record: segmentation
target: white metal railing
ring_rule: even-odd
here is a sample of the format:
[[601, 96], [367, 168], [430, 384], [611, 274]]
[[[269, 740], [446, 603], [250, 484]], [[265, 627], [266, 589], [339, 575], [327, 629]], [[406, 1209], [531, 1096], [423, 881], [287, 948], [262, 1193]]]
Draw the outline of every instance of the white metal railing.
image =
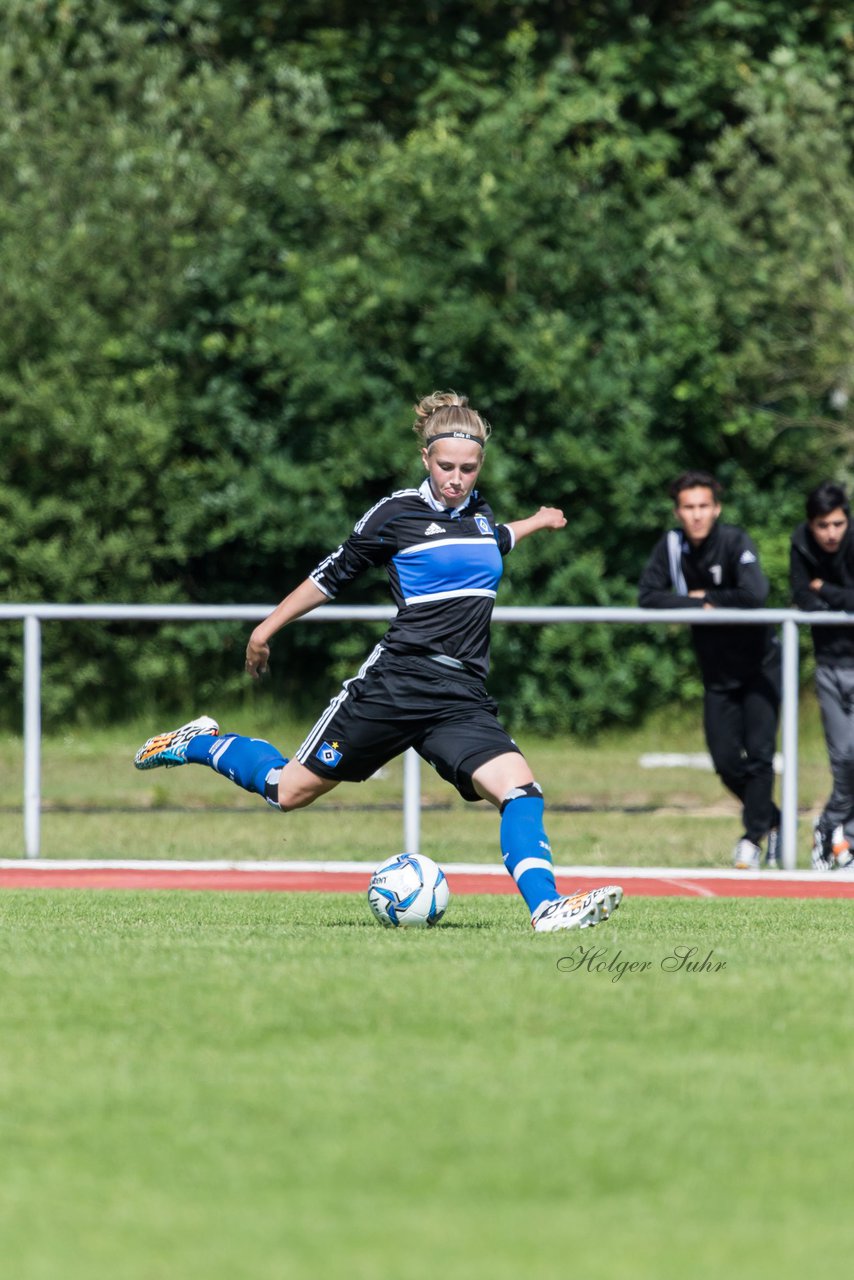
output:
[[[794, 870], [797, 860], [798, 628], [803, 625], [854, 624], [853, 614], [824, 612], [811, 613], [787, 609], [738, 610], [734, 609], [692, 609], [660, 610], [623, 607], [508, 607], [497, 607], [493, 615], [496, 622], [545, 625], [570, 623], [717, 625], [737, 623], [772, 624], [782, 626], [782, 733], [781, 838], [783, 866]], [[271, 611], [272, 605], [139, 605], [23, 604], [0, 604], [0, 620], [22, 620], [24, 624], [24, 768], [23, 801], [26, 857], [37, 858], [40, 852], [41, 789], [41, 629], [43, 621], [92, 620], [115, 621], [259, 621]], [[420, 842], [420, 799], [419, 758], [411, 748], [404, 760], [404, 848], [416, 852]], [[355, 606], [327, 605], [308, 614], [300, 621], [335, 622], [351, 620], [384, 621], [396, 616], [393, 606]]]

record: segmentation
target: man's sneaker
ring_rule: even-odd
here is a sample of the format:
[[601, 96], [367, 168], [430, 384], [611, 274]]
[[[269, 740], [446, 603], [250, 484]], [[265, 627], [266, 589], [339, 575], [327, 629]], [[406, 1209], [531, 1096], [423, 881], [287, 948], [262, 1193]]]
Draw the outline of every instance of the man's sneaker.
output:
[[142, 770], [160, 767], [174, 767], [186, 763], [186, 752], [188, 743], [194, 738], [200, 735], [216, 736], [219, 732], [219, 725], [213, 718], [202, 716], [174, 730], [165, 732], [148, 739], [136, 754], [134, 761], [135, 767]]
[[822, 828], [819, 820], [815, 820], [813, 826], [813, 841], [811, 855], [812, 869], [819, 871], [829, 871], [833, 869], [831, 839]]
[[621, 886], [609, 885], [586, 891], [582, 891], [547, 903], [538, 909], [532, 919], [532, 926], [535, 932], [547, 932], [592, 927], [607, 920], [619, 906], [623, 896], [623, 890]]
[[778, 869], [782, 866], [780, 832], [779, 827], [774, 827], [768, 832], [765, 861], [765, 865], [767, 869]]
[[825, 871], [851, 868], [854, 864], [854, 857], [842, 825], [837, 825], [829, 835], [822, 827], [820, 819], [815, 821], [813, 829], [812, 865], [814, 870]]
[[761, 847], [744, 835], [736, 844], [733, 856], [733, 864], [735, 869], [748, 870], [759, 870], [761, 865]]
[[834, 828], [831, 839], [831, 851], [835, 868], [840, 869], [850, 868], [854, 863], [854, 857], [844, 831], [844, 827], [841, 824]]

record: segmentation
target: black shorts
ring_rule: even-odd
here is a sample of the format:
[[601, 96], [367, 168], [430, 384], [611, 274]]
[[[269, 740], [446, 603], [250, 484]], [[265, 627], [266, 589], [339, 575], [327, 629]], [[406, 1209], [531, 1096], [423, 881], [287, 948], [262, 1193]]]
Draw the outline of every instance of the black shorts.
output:
[[478, 676], [446, 667], [428, 657], [391, 655], [381, 645], [376, 648], [356, 676], [345, 682], [294, 756], [314, 774], [335, 781], [363, 781], [411, 746], [467, 800], [480, 799], [472, 784], [472, 774], [484, 763], [502, 754], [520, 751], [497, 719], [498, 708]]

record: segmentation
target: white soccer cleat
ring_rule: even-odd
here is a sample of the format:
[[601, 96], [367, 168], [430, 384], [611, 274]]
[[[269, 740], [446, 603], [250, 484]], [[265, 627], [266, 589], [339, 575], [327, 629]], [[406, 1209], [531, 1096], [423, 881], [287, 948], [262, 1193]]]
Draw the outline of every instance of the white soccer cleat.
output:
[[136, 754], [134, 761], [135, 767], [142, 770], [160, 767], [174, 767], [186, 763], [186, 752], [188, 743], [194, 738], [201, 735], [217, 736], [219, 732], [219, 724], [209, 716], [202, 716], [176, 729], [156, 735], [146, 741]]
[[588, 891], [582, 891], [547, 903], [539, 909], [532, 919], [532, 926], [535, 932], [547, 932], [592, 927], [607, 920], [619, 906], [623, 896], [622, 886], [608, 885]]
[[761, 860], [762, 852], [760, 846], [744, 836], [736, 844], [733, 855], [733, 864], [735, 869], [748, 870], [759, 870], [761, 866]]

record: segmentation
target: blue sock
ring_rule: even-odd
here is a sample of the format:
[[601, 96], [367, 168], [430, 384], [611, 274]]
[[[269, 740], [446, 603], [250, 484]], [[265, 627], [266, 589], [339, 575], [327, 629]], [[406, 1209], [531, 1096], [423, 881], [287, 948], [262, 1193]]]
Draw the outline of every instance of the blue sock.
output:
[[543, 902], [557, 900], [561, 896], [555, 884], [550, 845], [543, 825], [544, 803], [540, 787], [534, 783], [510, 793], [501, 806], [500, 838], [503, 859], [507, 869], [513, 877], [532, 915]]
[[265, 785], [271, 770], [281, 769], [288, 761], [275, 746], [264, 740], [233, 734], [220, 735], [199, 735], [191, 739], [187, 745], [186, 758], [187, 762], [206, 765], [234, 782], [247, 791], [261, 795], [271, 803], [276, 805]]

